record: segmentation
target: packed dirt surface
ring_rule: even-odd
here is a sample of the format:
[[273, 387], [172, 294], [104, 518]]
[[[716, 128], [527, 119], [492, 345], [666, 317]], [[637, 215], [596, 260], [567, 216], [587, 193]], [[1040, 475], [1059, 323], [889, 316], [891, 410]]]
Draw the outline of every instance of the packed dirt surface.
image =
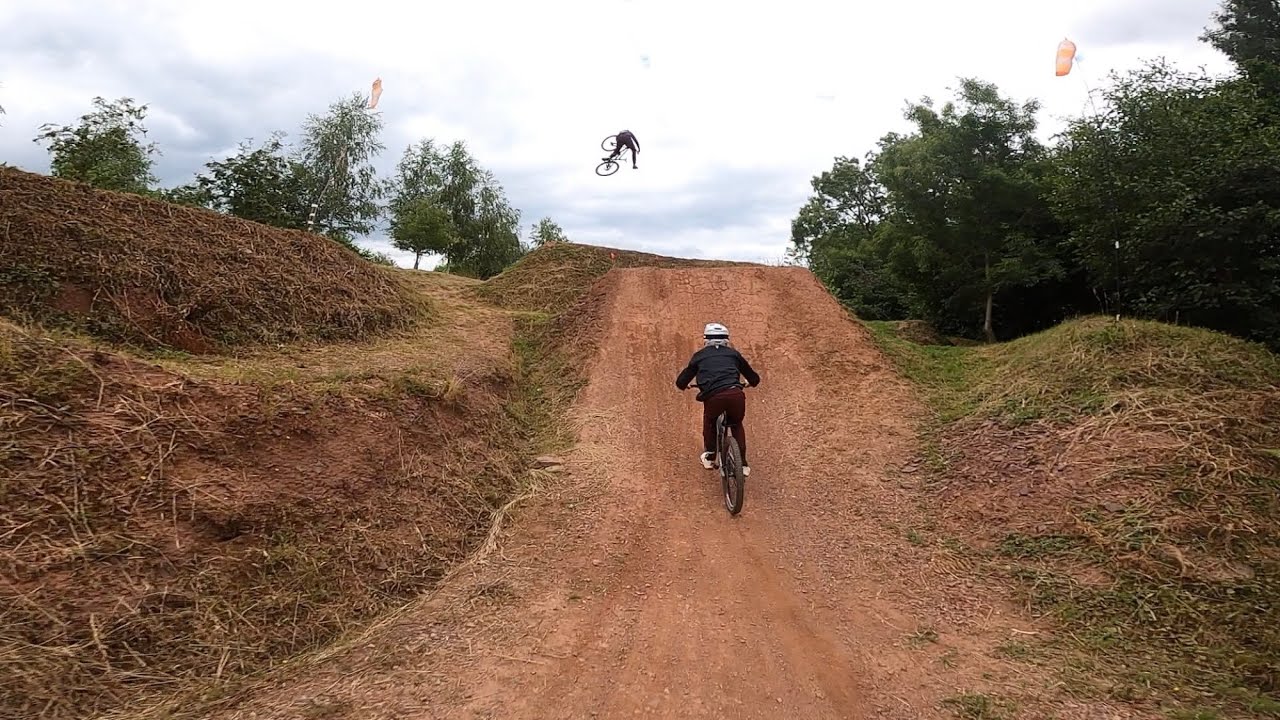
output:
[[[995, 648], [1036, 631], [954, 555], [912, 539], [923, 520], [912, 474], [918, 401], [862, 329], [803, 268], [619, 269], [604, 277], [597, 352], [584, 354], [589, 382], [573, 409], [579, 440], [560, 471], [540, 474], [541, 489], [516, 507], [496, 548], [456, 571], [433, 593], [344, 644], [303, 660], [258, 688], [222, 703], [221, 718], [865, 718], [1002, 717], [1017, 704], [1016, 717], [1128, 718], [1112, 708], [1082, 706], [1062, 696], [1033, 668], [1001, 658]], [[700, 404], [674, 387], [674, 377], [699, 344], [702, 325], [711, 319], [729, 325], [734, 341], [764, 378], [761, 386], [748, 391], [748, 451], [752, 471], [741, 516], [727, 515], [717, 475], [698, 465]]]

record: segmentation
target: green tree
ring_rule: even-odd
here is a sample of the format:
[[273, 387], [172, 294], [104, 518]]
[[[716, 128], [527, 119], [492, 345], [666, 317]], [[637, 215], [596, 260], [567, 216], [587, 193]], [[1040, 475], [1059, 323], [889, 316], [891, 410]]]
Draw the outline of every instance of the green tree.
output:
[[448, 271], [484, 278], [497, 274], [522, 254], [519, 236], [519, 212], [509, 205], [502, 188], [492, 173], [480, 167], [463, 142], [457, 141], [442, 150], [430, 139], [407, 148], [397, 166], [396, 176], [388, 185], [390, 195], [389, 208], [394, 218], [424, 199], [441, 208], [448, 214], [454, 231], [453, 240], [444, 254]]
[[478, 208], [477, 196], [480, 186], [481, 168], [468, 151], [464, 142], [455, 140], [441, 158], [442, 164], [439, 175], [439, 200], [449, 211], [454, 224], [464, 236], [474, 235]]
[[423, 254], [433, 253], [447, 256], [456, 241], [456, 234], [448, 211], [427, 198], [423, 197], [411, 203], [399, 206], [391, 227], [391, 234], [395, 248], [415, 253], [414, 270], [418, 269]]
[[301, 143], [296, 158], [298, 178], [309, 204], [315, 204], [314, 229], [350, 246], [353, 236], [370, 232], [381, 213], [379, 202], [384, 190], [372, 162], [384, 148], [379, 138], [382, 128], [381, 116], [367, 111], [364, 94], [357, 92], [349, 97], [332, 103], [326, 115], [309, 114], [303, 126]]
[[868, 167], [855, 158], [837, 157], [831, 169], [811, 179], [813, 194], [792, 222], [793, 256], [804, 261], [833, 294], [866, 319], [899, 319], [907, 316], [907, 293], [876, 252], [876, 235], [885, 211], [886, 194]]
[[302, 229], [305, 225], [309, 210], [306, 197], [305, 171], [298, 162], [285, 154], [281, 133], [276, 132], [257, 149], [251, 149], [248, 142], [241, 143], [237, 153], [220, 161], [206, 163], [207, 172], [196, 177], [194, 198], [205, 197], [207, 207], [244, 219], [283, 228]]
[[990, 341], [995, 339], [994, 316], [997, 297], [1007, 289], [1031, 287], [1045, 280], [1061, 278], [1064, 271], [1057, 256], [1056, 238], [1045, 238], [1043, 231], [1054, 223], [1044, 197], [1046, 171], [1045, 152], [1034, 136], [1038, 103], [1033, 100], [1020, 105], [1001, 96], [994, 84], [963, 78], [956, 100], [935, 111], [927, 100], [909, 107], [906, 117], [917, 125], [912, 135], [887, 134], [873, 168], [887, 196], [887, 213], [876, 238], [883, 258], [907, 285], [928, 319], [943, 327], [969, 326], [964, 317], [980, 317], [982, 333]]
[[1144, 316], [1226, 330], [1280, 347], [1280, 174], [1280, 124], [1273, 122], [1274, 104], [1249, 80], [1220, 81], [1206, 75], [1182, 72], [1161, 62], [1113, 81], [1099, 117], [1074, 122], [1064, 134], [1058, 150], [1054, 208], [1071, 229], [1071, 241], [1096, 286], [1122, 289], [1125, 308]]
[[154, 196], [164, 201], [179, 205], [208, 209], [212, 209], [212, 199], [207, 191], [194, 182], [152, 192]]
[[[460, 142], [442, 152], [433, 140], [425, 139], [406, 149], [397, 165], [396, 174], [388, 184], [389, 208], [393, 226], [406, 222], [409, 215], [414, 214], [426, 205], [439, 209], [447, 217], [449, 230], [447, 245], [426, 250], [444, 255], [448, 261], [445, 266], [455, 265], [464, 251], [465, 243], [463, 232], [471, 232], [475, 206], [474, 189], [477, 179], [478, 168]], [[415, 260], [416, 268], [421, 254]], [[414, 251], [410, 246], [403, 249]]]
[[1280, 4], [1273, 0], [1224, 0], [1213, 18], [1215, 24], [1199, 37], [1225, 54], [1245, 72], [1255, 71], [1261, 67], [1268, 66], [1273, 70], [1280, 65]]
[[44, 124], [34, 142], [49, 142], [52, 172], [54, 176], [85, 182], [104, 189], [145, 194], [156, 181], [151, 172], [153, 165], [152, 155], [158, 152], [154, 143], [143, 144], [139, 136], [145, 136], [146, 105], [137, 106], [131, 98], [124, 97], [108, 104], [101, 96], [93, 99], [94, 111], [82, 116], [76, 125], [59, 126], [52, 124]]
[[445, 157], [432, 139], [425, 139], [406, 149], [397, 165], [395, 175], [388, 183], [387, 192], [389, 198], [388, 209], [393, 217], [423, 199], [435, 200], [441, 198], [445, 182]]
[[548, 216], [541, 219], [531, 227], [531, 242], [533, 246], [538, 247], [548, 244], [568, 242], [568, 238], [561, 227]]
[[[482, 170], [478, 177], [476, 199], [476, 214], [469, 228], [470, 235], [465, 238], [458, 254], [457, 266], [483, 280], [499, 273], [523, 254], [519, 236], [520, 212], [509, 205], [502, 187], [490, 171]], [[450, 257], [451, 266], [455, 264], [454, 258]]]

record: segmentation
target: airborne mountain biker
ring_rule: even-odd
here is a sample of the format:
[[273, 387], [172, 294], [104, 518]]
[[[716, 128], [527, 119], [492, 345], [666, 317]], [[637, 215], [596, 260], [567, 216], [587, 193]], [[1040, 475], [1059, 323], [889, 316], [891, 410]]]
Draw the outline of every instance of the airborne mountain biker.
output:
[[633, 133], [628, 130], [623, 130], [616, 134], [616, 140], [615, 147], [611, 154], [603, 159], [607, 161], [612, 160], [617, 158], [625, 147], [630, 149], [633, 163], [633, 169], [637, 169], [636, 162], [636, 157], [639, 151], [638, 141]]
[[699, 458], [705, 469], [713, 469], [716, 443], [715, 430], [716, 418], [723, 412], [739, 447], [744, 477], [750, 473], [743, 420], [745, 415], [746, 402], [740, 375], [746, 379], [751, 387], [759, 386], [760, 378], [740, 352], [729, 345], [729, 330], [722, 324], [712, 322], [704, 327], [704, 347], [693, 354], [687, 365], [679, 374], [675, 382], [678, 390], [685, 391], [696, 375], [699, 392], [695, 399], [703, 404], [703, 439], [704, 451]]

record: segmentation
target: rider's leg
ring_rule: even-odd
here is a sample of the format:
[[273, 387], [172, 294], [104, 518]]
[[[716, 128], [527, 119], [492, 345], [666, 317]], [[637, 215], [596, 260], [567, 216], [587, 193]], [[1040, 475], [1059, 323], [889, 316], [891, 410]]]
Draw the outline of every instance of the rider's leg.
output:
[[716, 443], [716, 419], [722, 409], [714, 407], [709, 397], [703, 406], [703, 426], [702, 431], [704, 448], [699, 460], [705, 469], [712, 469], [714, 465], [714, 459]]
[[633, 164], [633, 169], [637, 169], [636, 161], [637, 159], [638, 149], [633, 146], [628, 146], [631, 151], [631, 157]]
[[747, 450], [745, 429], [743, 421], [739, 421], [731, 426], [731, 432], [738, 444], [743, 465], [745, 466], [749, 465], [747, 458]]
[[730, 424], [731, 432], [739, 447], [744, 474], [750, 473], [747, 449], [747, 445], [744, 421], [746, 409], [745, 393], [739, 389], [734, 389], [721, 394], [724, 398], [724, 408], [727, 413], [726, 421]]

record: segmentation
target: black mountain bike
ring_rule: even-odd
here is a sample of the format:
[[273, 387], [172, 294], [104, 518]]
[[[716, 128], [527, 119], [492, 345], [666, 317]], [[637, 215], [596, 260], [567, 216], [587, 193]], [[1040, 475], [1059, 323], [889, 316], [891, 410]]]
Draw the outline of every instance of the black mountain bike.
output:
[[[596, 174], [603, 176], [609, 176], [617, 172], [620, 166], [618, 159], [624, 158], [626, 154], [631, 152], [628, 147], [617, 158], [607, 159], [600, 163], [595, 170]], [[610, 135], [603, 140], [601, 144], [602, 149], [611, 154], [617, 145], [617, 135]]]
[[[739, 514], [743, 506], [745, 498], [745, 479], [740, 448], [732, 433], [731, 426], [727, 424], [727, 413], [721, 413], [716, 420], [716, 454], [715, 463], [720, 473], [725, 505], [731, 515]], [[697, 384], [691, 386], [697, 388]]]

